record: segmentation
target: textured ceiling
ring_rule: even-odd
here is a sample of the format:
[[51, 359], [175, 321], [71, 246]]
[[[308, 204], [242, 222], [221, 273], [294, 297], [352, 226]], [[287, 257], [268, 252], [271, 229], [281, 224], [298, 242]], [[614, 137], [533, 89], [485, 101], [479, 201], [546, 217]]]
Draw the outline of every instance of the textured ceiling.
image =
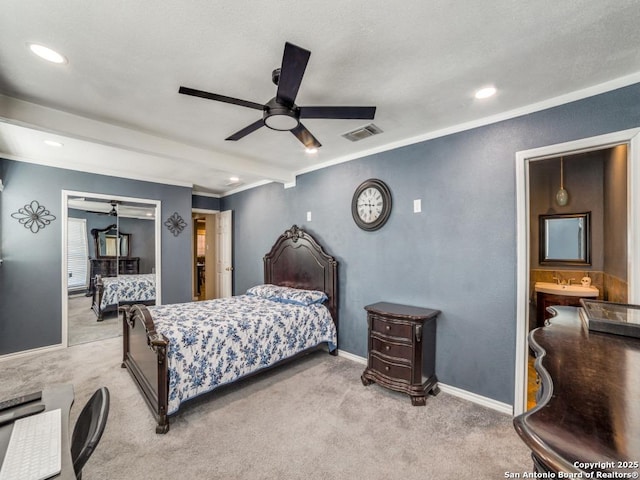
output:
[[[471, 2], [408, 0], [403, 2], [326, 0], [315, 2], [280, 0], [275, 2], [191, 0], [80, 2], [73, 0], [1, 0], [3, 13], [0, 26], [0, 154], [6, 158], [120, 176], [190, 185], [201, 191], [222, 194], [239, 187], [228, 180], [234, 174], [244, 186], [267, 180], [293, 182], [297, 173], [398, 146], [468, 125], [474, 125], [640, 81], [640, 8], [637, 0], [563, 1], [558, 0]], [[286, 40], [311, 51], [311, 57], [296, 101], [298, 105], [377, 105], [375, 123], [384, 133], [353, 143], [341, 136], [369, 121], [309, 119], [304, 123], [323, 145], [317, 154], [310, 156], [292, 134], [262, 128], [235, 143], [224, 138], [260, 118], [260, 111], [178, 94], [181, 85], [264, 104], [276, 94], [270, 72], [280, 65]], [[46, 63], [29, 52], [27, 42], [39, 42], [62, 52], [70, 60], [64, 66]], [[474, 99], [475, 89], [494, 84], [498, 95], [483, 101]], [[42, 143], [45, 138], [56, 138], [65, 145], [58, 149]]]

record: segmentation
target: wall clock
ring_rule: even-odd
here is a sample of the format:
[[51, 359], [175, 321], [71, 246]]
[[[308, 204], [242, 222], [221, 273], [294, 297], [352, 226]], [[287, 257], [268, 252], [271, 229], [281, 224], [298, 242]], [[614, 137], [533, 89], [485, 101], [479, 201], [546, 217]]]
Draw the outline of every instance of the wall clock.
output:
[[392, 200], [390, 191], [386, 184], [380, 180], [376, 179], [370, 179], [363, 182], [355, 191], [352, 200], [352, 215], [356, 224], [363, 230], [372, 231], [379, 229], [385, 224], [389, 217], [392, 205]]

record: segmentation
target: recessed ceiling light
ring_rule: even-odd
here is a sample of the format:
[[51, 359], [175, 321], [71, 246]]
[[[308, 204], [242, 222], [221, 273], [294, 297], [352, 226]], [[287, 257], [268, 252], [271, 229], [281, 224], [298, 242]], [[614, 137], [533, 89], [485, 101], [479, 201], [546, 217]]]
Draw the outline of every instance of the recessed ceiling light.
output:
[[308, 154], [316, 154], [318, 151], [318, 149], [316, 148], [306, 148], [305, 151]]
[[491, 86], [492, 87], [486, 87], [479, 90], [475, 93], [475, 97], [478, 99], [484, 99], [488, 98], [492, 96], [496, 93], [496, 88]]
[[63, 64], [68, 62], [67, 58], [63, 55], [45, 46], [38, 44], [33, 43], [29, 43], [28, 45], [31, 51], [35, 54], [41, 58], [50, 62], [59, 64]]
[[57, 141], [51, 140], [44, 140], [44, 143], [49, 146], [54, 147], [62, 147], [63, 145], [63, 143]]
[[239, 181], [239, 177], [235, 176], [233, 176], [229, 178], [229, 181], [232, 182], [237, 182]]

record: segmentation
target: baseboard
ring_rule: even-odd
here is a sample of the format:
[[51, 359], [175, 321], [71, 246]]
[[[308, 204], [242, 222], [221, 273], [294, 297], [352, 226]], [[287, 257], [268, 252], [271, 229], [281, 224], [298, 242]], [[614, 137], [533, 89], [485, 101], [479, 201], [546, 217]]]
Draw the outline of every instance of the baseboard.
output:
[[8, 360], [13, 360], [18, 358], [31, 356], [37, 354], [47, 353], [66, 348], [66, 347], [61, 344], [56, 345], [48, 346], [34, 349], [1, 355], [0, 356], [0, 362]]
[[513, 415], [513, 406], [493, 399], [476, 394], [462, 389], [438, 382], [438, 385], [442, 391], [452, 395], [472, 402], [509, 415]]
[[[513, 409], [512, 405], [497, 401], [462, 389], [438, 382], [438, 385], [441, 390], [446, 393], [472, 402], [480, 405], [506, 414], [513, 415]], [[339, 356], [343, 357], [363, 365], [367, 365], [367, 359], [363, 357], [347, 352], [343, 350], [339, 350]]]
[[338, 355], [338, 356], [346, 358], [357, 363], [359, 363], [366, 366], [367, 364], [367, 359], [354, 354], [352, 354], [343, 350], [339, 350]]

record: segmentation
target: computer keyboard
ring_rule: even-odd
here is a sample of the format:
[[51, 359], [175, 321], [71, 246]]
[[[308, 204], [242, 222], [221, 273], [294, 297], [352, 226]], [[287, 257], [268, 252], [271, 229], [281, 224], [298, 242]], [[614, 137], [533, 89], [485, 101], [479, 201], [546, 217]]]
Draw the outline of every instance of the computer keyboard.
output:
[[61, 472], [61, 408], [26, 417], [15, 421], [6, 453], [0, 472], [0, 480], [45, 480]]

